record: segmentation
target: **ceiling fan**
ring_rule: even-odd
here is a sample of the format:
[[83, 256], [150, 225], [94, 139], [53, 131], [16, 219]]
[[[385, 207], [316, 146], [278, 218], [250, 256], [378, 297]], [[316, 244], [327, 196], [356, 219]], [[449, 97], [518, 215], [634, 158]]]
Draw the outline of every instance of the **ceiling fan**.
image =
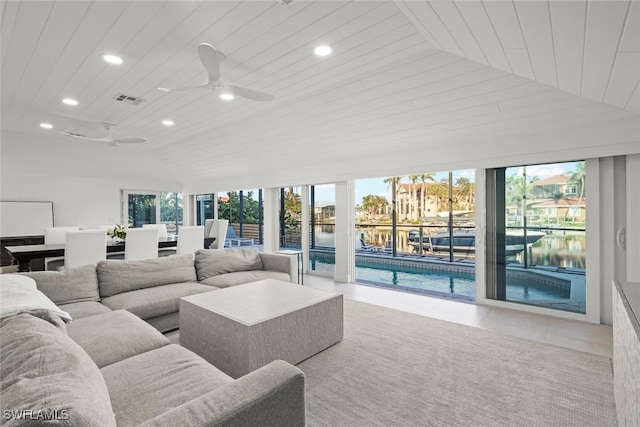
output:
[[198, 48], [198, 52], [201, 62], [208, 74], [208, 82], [203, 85], [173, 88], [157, 88], [160, 90], [168, 92], [177, 91], [182, 91], [201, 88], [214, 90], [218, 92], [220, 98], [228, 100], [233, 99], [233, 96], [240, 96], [251, 100], [263, 102], [275, 99], [274, 95], [265, 93], [250, 89], [229, 84], [224, 83], [220, 81], [220, 71], [219, 54], [213, 46], [207, 43], [201, 43]]
[[83, 133], [62, 131], [58, 133], [60, 133], [67, 136], [82, 139], [108, 143], [110, 146], [117, 146], [121, 144], [136, 144], [143, 143], [148, 141], [148, 139], [144, 137], [124, 138], [109, 138], [110, 129], [114, 126], [112, 123], [103, 123], [101, 124], [105, 131], [105, 135], [101, 137], [90, 136]]

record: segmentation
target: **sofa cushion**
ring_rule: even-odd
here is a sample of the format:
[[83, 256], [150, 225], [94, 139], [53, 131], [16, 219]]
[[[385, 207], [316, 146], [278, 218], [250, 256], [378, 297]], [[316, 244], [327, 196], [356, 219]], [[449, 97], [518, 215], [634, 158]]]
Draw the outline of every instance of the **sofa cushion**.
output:
[[218, 388], [233, 382], [231, 378], [192, 352], [178, 345], [171, 344], [112, 364], [101, 369], [109, 390], [118, 426], [134, 426]]
[[223, 288], [257, 281], [271, 278], [288, 282], [290, 281], [290, 277], [287, 273], [259, 270], [254, 270], [252, 271], [244, 271], [219, 275], [210, 277], [202, 281], [201, 283], [219, 288]]
[[243, 271], [262, 270], [263, 266], [258, 250], [255, 248], [242, 248], [240, 249], [200, 249], [195, 252], [195, 264], [199, 281], [220, 274]]
[[98, 262], [97, 268], [99, 291], [102, 298], [119, 294], [124, 292], [175, 283], [196, 281], [196, 274], [193, 259], [190, 254], [186, 254], [145, 260], [105, 260]]
[[88, 301], [99, 301], [100, 297], [98, 289], [98, 280], [94, 264], [73, 268], [66, 268], [60, 271], [43, 271], [23, 273], [26, 276], [33, 278], [36, 282], [38, 289], [50, 298], [55, 304], [67, 304]]
[[74, 320], [99, 314], [110, 312], [112, 311], [110, 308], [98, 302], [80, 302], [68, 304], [60, 305], [59, 308], [69, 313]]
[[120, 361], [126, 358], [170, 344], [169, 340], [152, 326], [130, 312], [123, 310], [118, 310], [76, 320], [68, 325], [67, 331], [69, 336], [80, 345], [100, 368]]
[[[116, 426], [115, 419], [106, 383], [96, 365], [82, 348], [58, 328], [43, 320], [27, 314], [22, 314], [3, 319], [0, 323], [0, 339], [2, 343], [0, 354], [0, 396], [3, 411], [31, 411], [32, 417], [37, 415], [59, 418], [51, 425], [80, 426]], [[40, 425], [38, 420], [32, 425]]]
[[188, 282], [186, 283], [177, 283], [136, 290], [108, 297], [103, 299], [102, 303], [113, 310], [124, 309], [134, 314], [143, 319], [148, 319], [179, 311], [179, 298], [185, 296], [191, 295], [203, 292], [211, 291], [212, 287], [198, 283]]

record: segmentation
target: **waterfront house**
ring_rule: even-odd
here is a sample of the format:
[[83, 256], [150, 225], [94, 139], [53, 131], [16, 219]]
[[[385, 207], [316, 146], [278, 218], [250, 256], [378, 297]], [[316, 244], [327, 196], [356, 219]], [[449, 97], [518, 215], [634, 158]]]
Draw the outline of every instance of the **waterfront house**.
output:
[[[198, 224], [198, 201], [216, 195], [223, 192], [260, 189], [264, 207], [263, 250], [280, 250], [280, 190], [299, 186], [303, 208], [299, 215], [303, 271], [310, 272], [309, 246], [312, 185], [334, 186], [335, 256], [329, 275], [330, 286], [355, 286], [355, 180], [461, 170], [473, 171], [474, 191], [456, 210], [468, 210], [475, 204], [474, 248], [479, 263], [464, 262], [478, 280], [472, 292], [476, 306], [456, 320], [474, 321], [495, 307], [517, 313], [494, 323], [507, 332], [523, 316], [541, 316], [606, 327], [614, 322], [612, 281], [640, 282], [640, 191], [640, 18], [639, 0], [529, 1], [325, 1], [321, 0], [225, 1], [24, 1], [2, 2], [2, 48], [0, 196], [3, 201], [52, 201], [54, 225], [88, 228], [124, 222], [129, 217], [127, 200], [141, 196], [150, 200], [168, 192], [184, 195], [183, 225]], [[588, 183], [582, 190], [564, 175], [532, 185], [539, 197], [513, 215], [539, 217], [539, 222], [559, 220], [584, 223], [585, 257], [583, 304], [578, 312], [508, 301], [503, 271], [508, 262], [497, 258], [496, 242], [506, 234], [505, 214], [513, 203], [505, 198], [505, 169], [583, 161]], [[449, 202], [418, 182], [401, 186], [397, 208], [403, 220], [414, 223], [433, 216]], [[220, 81], [199, 56], [200, 43], [212, 44], [218, 51]], [[538, 338], [554, 328], [532, 328], [528, 337]], [[451, 318], [469, 308], [463, 305], [446, 311]], [[529, 268], [526, 255], [516, 268]], [[375, 298], [389, 305], [393, 297]], [[571, 337], [581, 324], [572, 323]]]

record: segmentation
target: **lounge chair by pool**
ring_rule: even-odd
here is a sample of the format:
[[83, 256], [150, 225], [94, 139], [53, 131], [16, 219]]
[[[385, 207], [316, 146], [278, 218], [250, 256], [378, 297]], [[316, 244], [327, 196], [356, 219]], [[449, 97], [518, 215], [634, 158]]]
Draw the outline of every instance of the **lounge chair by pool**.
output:
[[238, 237], [235, 232], [235, 231], [230, 224], [227, 229], [226, 239], [225, 244], [226, 245], [228, 241], [229, 246], [234, 246], [234, 244], [237, 246], [250, 245], [254, 245], [254, 239], [241, 237]]

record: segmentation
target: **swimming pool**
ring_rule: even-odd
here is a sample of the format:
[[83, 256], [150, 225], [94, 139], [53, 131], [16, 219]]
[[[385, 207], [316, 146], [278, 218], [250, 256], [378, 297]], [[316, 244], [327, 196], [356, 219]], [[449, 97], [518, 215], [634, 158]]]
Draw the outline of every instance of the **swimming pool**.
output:
[[[475, 276], [472, 265], [456, 271], [448, 271], [444, 268], [430, 268], [426, 263], [422, 263], [419, 267], [415, 266], [388, 263], [380, 264], [356, 258], [356, 282], [388, 288], [442, 297], [446, 297], [469, 301], [475, 300], [476, 286]], [[519, 274], [508, 274], [507, 292], [507, 300], [526, 303], [535, 301], [568, 299], [570, 295], [570, 286], [559, 286], [551, 281], [537, 281]], [[326, 274], [333, 273], [335, 261], [331, 254], [312, 253], [310, 261], [311, 270]]]

